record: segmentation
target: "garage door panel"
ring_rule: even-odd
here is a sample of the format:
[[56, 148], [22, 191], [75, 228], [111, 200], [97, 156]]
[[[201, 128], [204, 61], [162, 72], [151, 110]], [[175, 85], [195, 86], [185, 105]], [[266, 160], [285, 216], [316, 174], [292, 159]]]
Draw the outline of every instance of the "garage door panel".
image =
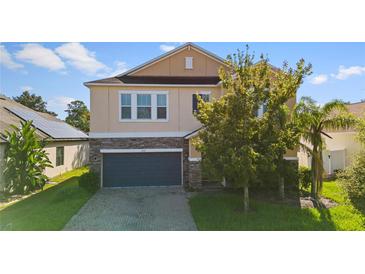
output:
[[103, 186], [108, 187], [145, 186], [181, 185], [181, 153], [121, 153], [123, 154], [114, 153], [110, 154], [104, 154], [103, 159]]

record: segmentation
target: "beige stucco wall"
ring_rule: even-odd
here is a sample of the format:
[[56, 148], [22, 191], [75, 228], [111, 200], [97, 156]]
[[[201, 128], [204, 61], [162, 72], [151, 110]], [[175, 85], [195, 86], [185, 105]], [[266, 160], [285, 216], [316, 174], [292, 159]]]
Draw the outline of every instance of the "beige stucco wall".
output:
[[[61, 174], [65, 172], [85, 165], [88, 163], [89, 153], [89, 145], [88, 141], [71, 141], [69, 142], [53, 142], [47, 145], [45, 149], [51, 162], [52, 162], [53, 168], [46, 168], [45, 175], [51, 178]], [[56, 147], [64, 145], [64, 165], [58, 166], [56, 168]]]
[[[352, 162], [356, 154], [360, 152], [361, 148], [361, 144], [356, 140], [356, 132], [332, 132], [328, 133], [332, 138], [325, 137], [326, 148], [323, 154], [324, 162], [324, 167], [327, 174], [329, 172], [328, 155], [331, 151], [332, 159], [332, 170], [340, 168], [349, 166]], [[310, 167], [310, 160], [304, 151], [298, 152], [299, 164], [305, 166]]]
[[[161, 60], [146, 67], [140, 70], [130, 74], [134, 76], [217, 76], [218, 69], [223, 65], [219, 62], [191, 47], [189, 49], [185, 49], [171, 56]], [[185, 57], [193, 57], [193, 69], [185, 69]]]
[[5, 166], [4, 167], [5, 150], [5, 146], [7, 146], [3, 143], [0, 143], [0, 192], [3, 191], [4, 185], [3, 171]]
[[[101, 86], [90, 86], [90, 102], [91, 106], [90, 133], [127, 133], [150, 132], [174, 132], [189, 133], [202, 126], [193, 115], [192, 110], [192, 95], [201, 92], [211, 92], [211, 98], [220, 98], [224, 93], [221, 86], [213, 87], [193, 87], [153, 86], [149, 87], [135, 86]], [[223, 64], [190, 46], [190, 49], [184, 49], [172, 55], [160, 60], [130, 74], [134, 76], [218, 76], [218, 70]], [[119, 91], [168, 91], [168, 121], [135, 122], [124, 121], [120, 121], [120, 102]], [[185, 69], [185, 57], [193, 57], [193, 69]], [[194, 149], [190, 141], [190, 157], [196, 158], [200, 157], [200, 153]], [[284, 156], [289, 157], [297, 157], [297, 150], [291, 150]], [[291, 109], [295, 105], [296, 99], [295, 97], [288, 101], [288, 105]]]
[[[91, 132], [180, 132], [190, 132], [200, 127], [200, 124], [193, 115], [192, 110], [192, 95], [201, 92], [209, 91], [211, 94], [211, 98], [219, 98], [221, 94], [221, 88], [219, 87], [169, 87], [127, 87], [91, 87], [90, 99], [91, 103], [91, 117], [90, 124]], [[120, 121], [120, 104], [119, 91], [168, 91], [168, 121], [136, 122]]]

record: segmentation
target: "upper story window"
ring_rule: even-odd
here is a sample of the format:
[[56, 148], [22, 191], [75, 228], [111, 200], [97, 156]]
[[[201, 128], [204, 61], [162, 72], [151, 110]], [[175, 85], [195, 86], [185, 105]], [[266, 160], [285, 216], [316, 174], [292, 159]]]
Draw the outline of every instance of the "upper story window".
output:
[[185, 69], [193, 69], [193, 57], [185, 57]]
[[137, 119], [151, 119], [152, 112], [151, 101], [151, 95], [149, 94], [137, 94]]
[[193, 94], [192, 101], [192, 105], [193, 113], [198, 111], [198, 101], [197, 96], [200, 96], [203, 101], [205, 102], [209, 102], [210, 100], [210, 92], [201, 92], [198, 94]]
[[158, 94], [157, 97], [157, 119], [166, 119], [167, 117], [167, 95], [165, 94]]
[[257, 110], [257, 117], [261, 118], [264, 114], [266, 111], [266, 104], [261, 104]]
[[120, 91], [120, 118], [119, 118], [121, 122], [139, 122], [158, 121], [163, 122], [168, 120], [168, 93], [161, 91]]
[[121, 119], [131, 119], [132, 113], [131, 96], [131, 94], [121, 94]]

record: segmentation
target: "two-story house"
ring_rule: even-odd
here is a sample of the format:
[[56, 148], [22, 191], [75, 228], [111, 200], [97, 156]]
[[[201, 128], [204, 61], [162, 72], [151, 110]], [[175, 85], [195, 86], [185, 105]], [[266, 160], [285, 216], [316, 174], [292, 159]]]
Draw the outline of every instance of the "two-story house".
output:
[[[202, 126], [192, 114], [197, 107], [196, 96], [200, 95], [205, 100], [211, 100], [223, 95], [224, 91], [218, 76], [219, 67], [225, 66], [225, 60], [210, 52], [192, 43], [187, 43], [171, 51], [115, 77], [84, 83], [90, 90], [91, 117], [90, 130], [90, 162], [92, 169], [101, 173], [101, 186], [106, 187], [182, 185], [195, 188], [201, 185], [200, 165], [201, 155], [194, 148], [191, 140]], [[296, 150], [287, 153], [287, 159], [296, 160]], [[294, 98], [288, 103], [292, 106], [296, 102]]]

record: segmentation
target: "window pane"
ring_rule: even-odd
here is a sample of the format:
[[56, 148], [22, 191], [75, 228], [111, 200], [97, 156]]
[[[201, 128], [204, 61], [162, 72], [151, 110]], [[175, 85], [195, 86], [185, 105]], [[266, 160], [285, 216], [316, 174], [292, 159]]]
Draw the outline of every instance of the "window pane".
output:
[[167, 114], [166, 107], [157, 107], [157, 119], [165, 119], [167, 118]]
[[122, 119], [131, 119], [131, 107], [122, 107], [121, 116]]
[[137, 110], [137, 119], [151, 119], [151, 107], [138, 107]]
[[192, 105], [193, 113], [197, 111], [198, 109], [198, 105], [197, 96], [198, 95], [194, 94], [192, 96]]
[[122, 94], [121, 97], [121, 105], [124, 106], [130, 106], [131, 104], [131, 95], [129, 94]]
[[137, 97], [137, 105], [140, 106], [151, 106], [151, 95], [147, 94], [138, 94]]
[[64, 164], [64, 147], [56, 147], [56, 166], [59, 166]]
[[204, 102], [209, 102], [209, 96], [210, 98], [209, 94], [200, 94], [200, 96]]
[[166, 106], [166, 95], [157, 95], [157, 106]]

